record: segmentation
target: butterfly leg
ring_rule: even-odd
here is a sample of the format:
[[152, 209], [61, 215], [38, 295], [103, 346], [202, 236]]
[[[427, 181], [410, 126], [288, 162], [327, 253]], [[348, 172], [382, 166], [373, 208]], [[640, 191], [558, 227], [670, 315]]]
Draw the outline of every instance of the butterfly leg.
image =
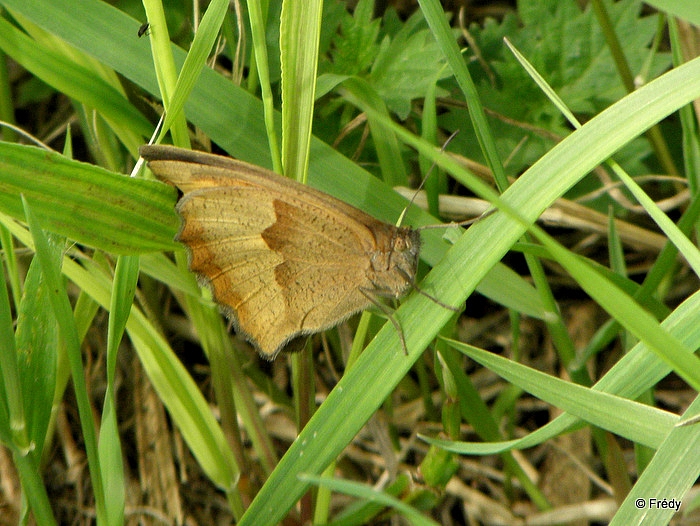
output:
[[384, 313], [394, 326], [397, 331], [405, 355], [408, 356], [407, 346], [402, 328], [399, 323], [393, 315], [393, 312], [383, 303], [374, 296], [371, 291], [360, 287], [359, 291]]
[[397, 271], [410, 283], [411, 287], [415, 290], [420, 294], [429, 299], [438, 305], [444, 308], [453, 312], [461, 312], [462, 309], [454, 307], [443, 302], [434, 296], [423, 290], [402, 268], [397, 267]]

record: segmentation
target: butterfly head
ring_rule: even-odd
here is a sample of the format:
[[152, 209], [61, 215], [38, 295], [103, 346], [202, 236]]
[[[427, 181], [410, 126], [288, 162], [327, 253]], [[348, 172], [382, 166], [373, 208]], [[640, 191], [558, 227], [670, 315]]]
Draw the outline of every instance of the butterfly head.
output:
[[384, 243], [380, 243], [380, 249], [372, 254], [371, 259], [370, 281], [378, 286], [376, 292], [382, 295], [398, 298], [404, 295], [412, 286], [416, 273], [420, 248], [420, 237], [418, 232], [408, 227], [392, 227], [386, 238]]

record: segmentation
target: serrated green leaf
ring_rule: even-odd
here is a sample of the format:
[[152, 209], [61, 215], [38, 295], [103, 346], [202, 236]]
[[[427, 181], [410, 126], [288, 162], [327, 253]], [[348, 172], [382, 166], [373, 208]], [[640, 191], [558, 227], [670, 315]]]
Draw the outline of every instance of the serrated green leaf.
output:
[[[390, 110], [396, 113], [402, 120], [407, 118], [412, 100], [425, 96], [428, 89], [437, 80], [451, 76], [451, 71], [446, 67], [446, 62], [430, 30], [426, 28], [422, 15], [419, 10], [410, 18], [393, 38], [385, 37], [382, 42], [369, 78], [370, 85], [375, 88]], [[438, 96], [448, 95], [446, 90], [438, 88]]]
[[356, 6], [353, 15], [347, 14], [343, 20], [339, 31], [333, 40], [331, 53], [333, 66], [330, 72], [342, 75], [356, 75], [368, 71], [374, 61], [379, 48], [376, 41], [379, 34], [381, 21], [377, 19], [372, 21], [373, 2], [366, 0], [361, 0]]

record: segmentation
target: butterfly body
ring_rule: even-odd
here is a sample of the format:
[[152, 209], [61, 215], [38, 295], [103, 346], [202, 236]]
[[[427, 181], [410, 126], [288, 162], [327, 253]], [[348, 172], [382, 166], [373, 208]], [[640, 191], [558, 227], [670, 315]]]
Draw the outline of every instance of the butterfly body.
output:
[[271, 359], [298, 338], [329, 329], [353, 314], [369, 307], [376, 296], [399, 298], [410, 288], [416, 271], [420, 241], [418, 232], [406, 227], [398, 227], [382, 222], [331, 196], [256, 166], [228, 158], [165, 146], [143, 146], [140, 151], [157, 177], [179, 188], [183, 195], [176, 207], [183, 221], [177, 239], [188, 248], [190, 269], [208, 284], [215, 299], [232, 319], [236, 329], [252, 342], [263, 357]]

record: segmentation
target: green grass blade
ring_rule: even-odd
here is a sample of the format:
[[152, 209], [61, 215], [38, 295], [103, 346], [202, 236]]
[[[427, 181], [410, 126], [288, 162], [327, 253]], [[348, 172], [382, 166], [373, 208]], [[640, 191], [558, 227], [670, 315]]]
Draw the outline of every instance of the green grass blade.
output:
[[330, 478], [312, 476], [310, 475], [300, 474], [299, 479], [305, 482], [331, 489], [338, 492], [354, 496], [375, 503], [379, 503], [389, 507], [393, 508], [412, 524], [419, 526], [437, 526], [438, 523], [422, 515], [419, 511], [398, 499], [386, 493], [377, 491], [363, 484]]
[[[235, 484], [235, 463], [220, 427], [211, 413], [209, 406], [191, 377], [160, 334], [138, 309], [133, 308], [126, 327], [141, 362], [155, 388], [203, 469], [215, 484], [229, 491]], [[86, 269], [71, 259], [64, 257], [62, 270], [64, 274], [103, 308], [109, 310], [110, 303], [111, 277], [95, 265]], [[27, 231], [22, 228], [6, 216], [0, 215], [0, 219], [18, 240], [31, 249], [35, 246]]]
[[[592, 388], [622, 397], [635, 399], [652, 387], [670, 372], [669, 367], [655, 354], [651, 352], [644, 343], [640, 342], [607, 372]], [[514, 448], [523, 449], [535, 446], [564, 432], [575, 426], [580, 426], [580, 421], [572, 415], [563, 414], [543, 427], [524, 437], [516, 440], [500, 442], [461, 444], [461, 452], [479, 455], [486, 455], [498, 453]], [[679, 339], [687, 349], [700, 347], [700, 292], [694, 294], [665, 319], [662, 325], [673, 336]]]
[[646, 0], [646, 3], [662, 11], [666, 11], [668, 13], [686, 20], [697, 26], [700, 26], [700, 5], [691, 0], [680, 1], [674, 0]]
[[151, 126], [145, 118], [123, 95], [95, 73], [67, 59], [59, 53], [31, 39], [4, 19], [0, 17], [0, 47], [4, 52], [18, 60], [26, 69], [57, 89], [83, 103], [98, 109], [104, 116], [137, 133], [144, 135], [150, 134]]
[[455, 341], [449, 343], [465, 354], [506, 379], [537, 397], [597, 426], [641, 444], [654, 448], [658, 447], [678, 420], [678, 416], [643, 404], [588, 388], [556, 378], [486, 351]]
[[[143, 2], [150, 28], [148, 41], [151, 45], [151, 55], [145, 55], [146, 47], [142, 45], [137, 48], [138, 54], [142, 56], [135, 60], [143, 60], [149, 66], [148, 73], [152, 78], [154, 74], [157, 88], [153, 93], [161, 97], [166, 114], [169, 118], [168, 126], [172, 136], [173, 143], [182, 147], [190, 147], [189, 134], [185, 117], [182, 112], [171, 108], [171, 102], [175, 95], [175, 88], [178, 79], [177, 68], [185, 60], [181, 54], [178, 62], [173, 53], [173, 47], [170, 41], [163, 5], [160, 0], [145, 0]], [[118, 14], [104, 12], [99, 4], [86, 4], [85, 8], [95, 12], [100, 12], [101, 16], [106, 17], [113, 14], [116, 19]], [[131, 46], [134, 40], [132, 36], [124, 45]]]
[[251, 2], [248, 7], [255, 60], [255, 69], [251, 78], [256, 72], [259, 79], [262, 101], [264, 109], [264, 118], [270, 154], [274, 171], [280, 174], [284, 172], [282, 164], [278, 138], [275, 126], [275, 115], [273, 95], [270, 76], [270, 65], [268, 57], [265, 30], [266, 26], [260, 2]]
[[282, 153], [285, 175], [306, 183], [309, 158], [309, 150], [312, 128], [320, 30], [323, 1], [317, 0], [302, 2], [285, 1], [282, 5], [280, 36], [280, 46], [282, 94]]
[[229, 5], [228, 0], [213, 0], [208, 6], [179, 74], [177, 80], [160, 135], [160, 140], [170, 128], [176, 118], [180, 117], [185, 104], [200, 74], [213, 47]]
[[50, 292], [49, 299], [58, 323], [61, 329], [60, 334], [65, 345], [71, 368], [74, 389], [80, 417], [80, 422], [92, 480], [92, 485], [95, 495], [97, 517], [99, 521], [106, 522], [106, 497], [102, 481], [102, 472], [97, 452], [97, 441], [95, 433], [95, 425], [83, 372], [81, 349], [73, 314], [66, 290], [62, 282], [59, 263], [52, 260], [50, 248], [45, 235], [30, 209], [26, 199], [22, 197], [24, 212], [28, 224], [35, 244], [36, 256], [40, 264]]
[[[12, 371], [7, 372], [4, 368], [12, 366], [16, 359], [16, 345], [13, 320], [11, 315], [12, 310], [6, 286], [6, 282], [4, 279], [0, 286], [0, 364], [2, 364], [2, 370], [0, 373], [0, 441], [6, 444], [10, 444], [12, 440], [12, 435], [10, 423], [10, 409], [7, 402], [9, 399], [8, 391], [6, 385], [12, 381], [8, 382], [5, 378], [9, 375], [15, 375], [19, 374]], [[19, 380], [15, 382], [19, 385]]]
[[160, 250], [170, 250], [177, 246], [172, 240], [180, 222], [173, 210], [175, 192], [161, 183], [121, 176], [93, 165], [73, 161], [55, 153], [48, 152], [32, 147], [0, 142], [0, 211], [19, 219], [23, 218], [20, 193], [31, 200], [33, 209], [45, 220], [45, 227], [70, 239], [114, 253], [124, 254]]
[[[395, 134], [389, 129], [384, 126], [376, 119], [372, 115], [368, 115], [368, 120], [381, 169], [381, 173], [384, 181], [391, 186], [406, 184], [407, 176], [401, 153], [400, 144]], [[370, 107], [388, 119], [389, 112], [384, 102], [368, 82], [358, 77], [349, 77], [340, 85], [339, 92], [349, 101], [359, 107]]]
[[500, 191], [507, 189], [508, 183], [500, 157], [496, 148], [496, 143], [485, 115], [476, 87], [473, 82], [465, 61], [459, 49], [442, 7], [438, 0], [418, 0], [422, 11], [461, 89], [469, 108], [469, 112], [479, 144]]
[[[676, 512], [675, 508], [661, 506], [662, 499], [668, 505], [672, 499], [680, 503], [700, 475], [700, 457], [697, 453], [700, 446], [700, 426], [696, 425], [675, 427], [660, 446], [653, 458], [621, 505], [610, 524], [616, 526], [635, 524], [655, 524], [664, 525], [669, 523]], [[700, 398], [696, 398], [684, 414], [696, 415], [700, 409]], [[651, 499], [656, 499], [657, 506]]]
[[124, 467], [117, 415], [116, 383], [117, 355], [127, 321], [131, 310], [139, 274], [139, 256], [120, 256], [117, 261], [112, 289], [108, 328], [106, 365], [107, 381], [98, 446], [98, 450], [103, 471], [104, 479], [103, 483], [109, 496], [107, 503], [107, 513], [110, 524], [117, 526], [123, 523], [125, 502]]

